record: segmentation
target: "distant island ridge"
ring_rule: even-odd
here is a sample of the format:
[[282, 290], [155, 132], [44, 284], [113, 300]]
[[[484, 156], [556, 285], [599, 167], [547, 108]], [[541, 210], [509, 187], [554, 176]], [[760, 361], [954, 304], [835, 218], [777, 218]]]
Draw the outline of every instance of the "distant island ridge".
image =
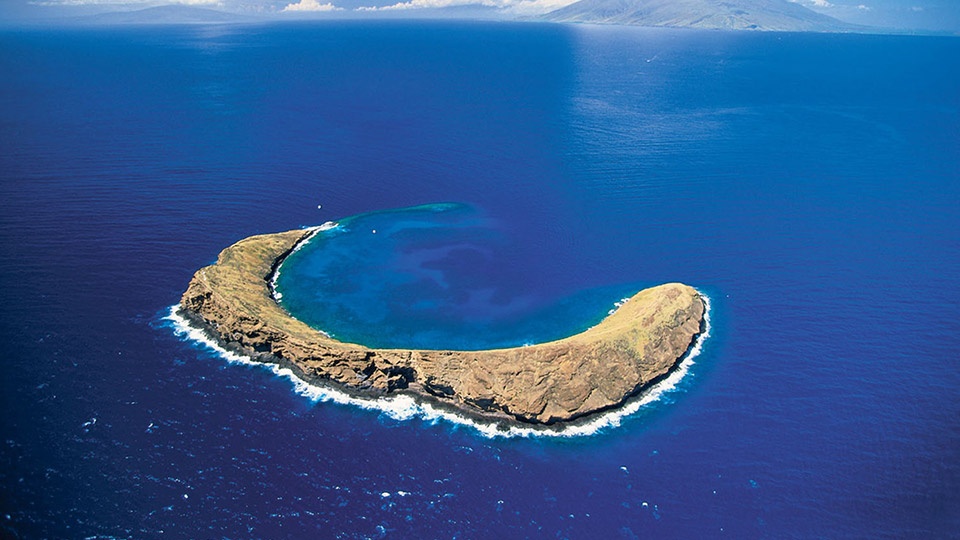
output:
[[581, 0], [546, 14], [542, 18], [549, 21], [591, 23], [661, 27], [738, 30], [835, 32], [862, 31], [867, 28], [846, 23], [788, 0]]
[[690, 350], [704, 330], [705, 302], [695, 288], [675, 282], [639, 291], [598, 324], [582, 333], [554, 341], [520, 347], [473, 351], [369, 348], [363, 345], [341, 342], [293, 317], [277, 302], [271, 283], [280, 264], [294, 250], [324, 228], [318, 227], [248, 237], [221, 251], [215, 264], [197, 270], [180, 302], [179, 313], [225, 347], [259, 361], [287, 366], [308, 383], [332, 384], [346, 392], [373, 397], [401, 391], [479, 417], [545, 425], [568, 422], [617, 407], [670, 373]]
[[267, 11], [251, 12], [176, 4], [155, 6], [141, 9], [97, 7], [93, 13], [35, 19], [45, 24], [110, 25], [137, 25], [248, 24], [266, 21], [416, 19], [477, 19], [602, 24], [632, 26], [755, 31], [901, 33], [908, 30], [875, 27], [845, 22], [790, 0], [581, 0], [567, 4], [555, 3], [549, 8], [534, 9], [531, 2], [522, 10], [508, 2], [497, 6], [456, 2], [451, 4], [402, 2], [396, 4], [350, 7], [339, 6], [336, 2], [314, 2], [310, 0], [290, 3], [286, 8]]

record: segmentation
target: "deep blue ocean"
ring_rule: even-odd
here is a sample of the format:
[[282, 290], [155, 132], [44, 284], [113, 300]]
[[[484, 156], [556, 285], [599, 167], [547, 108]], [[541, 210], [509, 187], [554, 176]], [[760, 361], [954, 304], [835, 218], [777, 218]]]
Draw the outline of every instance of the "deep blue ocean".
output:
[[[0, 538], [960, 538], [960, 39], [946, 37], [712, 32], [557, 25], [453, 22], [339, 22], [291, 25], [2, 30], [0, 38], [0, 385]], [[474, 346], [542, 339], [594, 324], [623, 295], [669, 280], [692, 284], [711, 298], [712, 333], [679, 383], [614, 426], [580, 437], [498, 437], [446, 419], [407, 417], [322, 399], [272, 370], [237, 363], [178, 333], [167, 317], [195, 271], [241, 237], [344, 220], [372, 227], [361, 241], [330, 240], [332, 257], [299, 264], [313, 284], [281, 271], [278, 286], [291, 310], [354, 341]], [[414, 220], [408, 214], [438, 203], [451, 212]]]

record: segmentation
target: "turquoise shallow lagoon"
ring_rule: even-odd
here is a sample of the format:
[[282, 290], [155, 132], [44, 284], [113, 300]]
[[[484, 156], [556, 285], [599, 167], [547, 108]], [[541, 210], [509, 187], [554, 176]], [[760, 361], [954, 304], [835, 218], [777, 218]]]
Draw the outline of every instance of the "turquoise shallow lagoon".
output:
[[511, 347], [554, 340], [578, 333], [601, 321], [620, 299], [640, 290], [635, 284], [598, 287], [557, 298], [543, 288], [536, 274], [510, 264], [511, 252], [522, 249], [507, 225], [465, 204], [439, 203], [401, 209], [373, 212], [337, 220], [337, 227], [320, 231], [286, 259], [279, 269], [274, 285], [281, 304], [295, 317], [344, 341], [376, 347], [473, 350]]

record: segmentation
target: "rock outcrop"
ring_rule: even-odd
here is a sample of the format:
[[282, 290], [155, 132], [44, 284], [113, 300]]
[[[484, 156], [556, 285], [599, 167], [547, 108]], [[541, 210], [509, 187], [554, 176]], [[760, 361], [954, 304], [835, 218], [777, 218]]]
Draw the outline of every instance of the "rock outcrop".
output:
[[226, 346], [264, 362], [277, 362], [292, 367], [305, 381], [334, 383], [349, 391], [376, 394], [405, 391], [454, 406], [473, 414], [544, 424], [569, 421], [617, 406], [653, 382], [667, 374], [681, 359], [701, 331], [705, 305], [696, 290], [683, 284], [666, 284], [641, 291], [592, 329], [564, 339], [525, 347], [477, 351], [378, 349], [340, 342], [290, 316], [275, 300], [269, 283], [279, 263], [313, 230], [296, 230], [247, 238], [221, 251], [217, 262], [196, 272], [181, 300], [181, 313]]

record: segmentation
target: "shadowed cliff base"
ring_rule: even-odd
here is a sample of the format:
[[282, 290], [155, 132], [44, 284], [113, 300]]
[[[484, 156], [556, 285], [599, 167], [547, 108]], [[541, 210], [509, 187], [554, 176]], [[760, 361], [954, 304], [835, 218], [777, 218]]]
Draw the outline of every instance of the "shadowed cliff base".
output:
[[221, 251], [216, 264], [200, 269], [194, 276], [180, 302], [182, 313], [229, 349], [239, 351], [259, 361], [288, 365], [309, 382], [332, 382], [350, 391], [373, 395], [405, 391], [480, 416], [540, 424], [567, 422], [616, 407], [667, 374], [683, 357], [702, 330], [705, 304], [694, 288], [676, 282], [642, 290], [597, 325], [581, 333], [560, 340], [523, 347], [475, 351], [376, 349], [335, 340], [289, 315], [273, 298], [270, 282], [279, 264], [300, 243], [316, 232], [315, 228], [249, 237]]

